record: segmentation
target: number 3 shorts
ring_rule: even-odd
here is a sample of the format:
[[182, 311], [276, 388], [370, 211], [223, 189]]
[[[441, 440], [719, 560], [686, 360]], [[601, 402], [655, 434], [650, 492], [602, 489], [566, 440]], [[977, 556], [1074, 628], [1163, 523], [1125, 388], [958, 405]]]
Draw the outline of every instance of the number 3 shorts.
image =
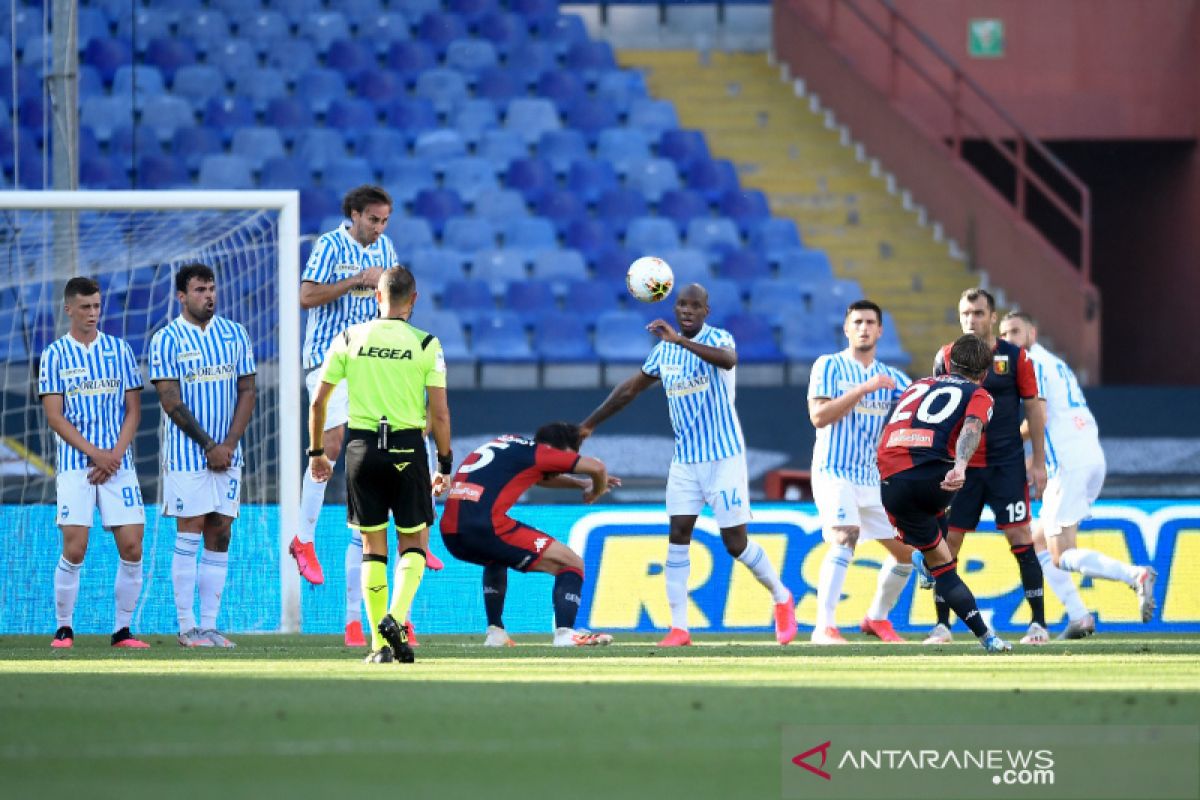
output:
[[88, 483], [88, 470], [72, 470], [60, 473], [56, 477], [57, 521], [58, 526], [78, 526], [91, 527], [94, 520], [94, 511], [99, 508], [102, 527], [109, 529], [125, 525], [144, 524], [144, 511], [142, 498], [136, 474], [133, 470], [121, 469], [103, 484], [95, 485]]
[[166, 471], [163, 483], [163, 515], [170, 517], [195, 517], [214, 512], [230, 518], [238, 518], [240, 505], [241, 467], [233, 467], [221, 472], [209, 470], [193, 471]]

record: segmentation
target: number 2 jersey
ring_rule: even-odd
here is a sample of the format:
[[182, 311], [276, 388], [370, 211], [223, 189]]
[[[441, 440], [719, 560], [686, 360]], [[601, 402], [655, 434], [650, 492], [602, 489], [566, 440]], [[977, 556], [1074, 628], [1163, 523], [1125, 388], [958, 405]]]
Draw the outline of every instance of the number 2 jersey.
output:
[[455, 534], [466, 529], [490, 529], [503, 534], [518, 524], [506, 514], [526, 490], [549, 475], [572, 472], [581, 458], [577, 452], [562, 450], [517, 435], [503, 435], [485, 444], [471, 453], [455, 473], [442, 516], [441, 527], [443, 534]]
[[958, 440], [964, 420], [969, 416], [980, 418], [986, 428], [991, 420], [994, 402], [987, 390], [958, 375], [944, 375], [917, 380], [905, 391], [895, 406], [881, 435], [878, 451], [879, 476], [884, 480], [899, 473], [912, 470], [914, 477], [942, 477], [948, 463], [953, 463]]
[[[1041, 397], [1041, 392], [1033, 362], [1025, 350], [999, 338], [993, 348], [992, 364], [982, 386], [994, 399], [994, 416], [982, 441], [968, 465], [973, 468], [980, 467], [1024, 463], [1024, 447], [1020, 432], [1021, 420], [1021, 401]], [[950, 375], [949, 356], [951, 345], [946, 345], [938, 353], [934, 363], [934, 376]]]

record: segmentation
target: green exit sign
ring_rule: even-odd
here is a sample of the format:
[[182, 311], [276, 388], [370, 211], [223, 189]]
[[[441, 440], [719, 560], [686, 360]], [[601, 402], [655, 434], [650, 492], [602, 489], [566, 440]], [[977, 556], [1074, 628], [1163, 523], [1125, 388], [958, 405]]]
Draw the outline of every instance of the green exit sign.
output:
[[968, 55], [974, 58], [999, 58], [1004, 56], [1005, 48], [1005, 30], [1003, 20], [992, 18], [969, 19], [968, 28]]

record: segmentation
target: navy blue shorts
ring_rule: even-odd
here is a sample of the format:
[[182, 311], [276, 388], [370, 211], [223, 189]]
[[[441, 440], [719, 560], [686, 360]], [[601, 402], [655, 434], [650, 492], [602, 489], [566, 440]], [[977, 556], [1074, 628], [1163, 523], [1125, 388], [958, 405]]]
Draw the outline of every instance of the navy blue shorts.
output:
[[985, 505], [991, 508], [995, 516], [997, 526], [1000, 530], [1029, 524], [1031, 518], [1029, 491], [1024, 460], [1007, 464], [967, 469], [964, 486], [955, 495], [949, 513], [949, 529], [961, 531], [972, 531], [977, 528]]
[[901, 473], [881, 481], [881, 499], [890, 521], [899, 532], [898, 540], [921, 551], [932, 550], [944, 538], [946, 531], [946, 509], [955, 494], [939, 488], [942, 477], [906, 477]]
[[443, 531], [443, 541], [447, 549], [456, 559], [483, 566], [500, 564], [520, 572], [527, 572], [540, 560], [545, 551], [555, 540], [545, 532], [517, 523], [504, 533], [498, 533], [491, 527], [460, 526], [459, 532], [453, 534]]

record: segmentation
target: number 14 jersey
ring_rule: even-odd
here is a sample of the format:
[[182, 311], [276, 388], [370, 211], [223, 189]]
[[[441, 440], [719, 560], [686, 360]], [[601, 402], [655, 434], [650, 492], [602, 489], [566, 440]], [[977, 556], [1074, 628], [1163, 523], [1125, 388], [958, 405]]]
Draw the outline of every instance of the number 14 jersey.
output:
[[977, 417], [987, 426], [992, 416], [993, 398], [985, 389], [958, 375], [946, 375], [918, 380], [909, 387], [897, 402], [880, 437], [878, 456], [880, 476], [885, 479], [898, 473], [930, 465], [939, 469], [954, 461], [956, 447], [964, 419], [969, 416]]

